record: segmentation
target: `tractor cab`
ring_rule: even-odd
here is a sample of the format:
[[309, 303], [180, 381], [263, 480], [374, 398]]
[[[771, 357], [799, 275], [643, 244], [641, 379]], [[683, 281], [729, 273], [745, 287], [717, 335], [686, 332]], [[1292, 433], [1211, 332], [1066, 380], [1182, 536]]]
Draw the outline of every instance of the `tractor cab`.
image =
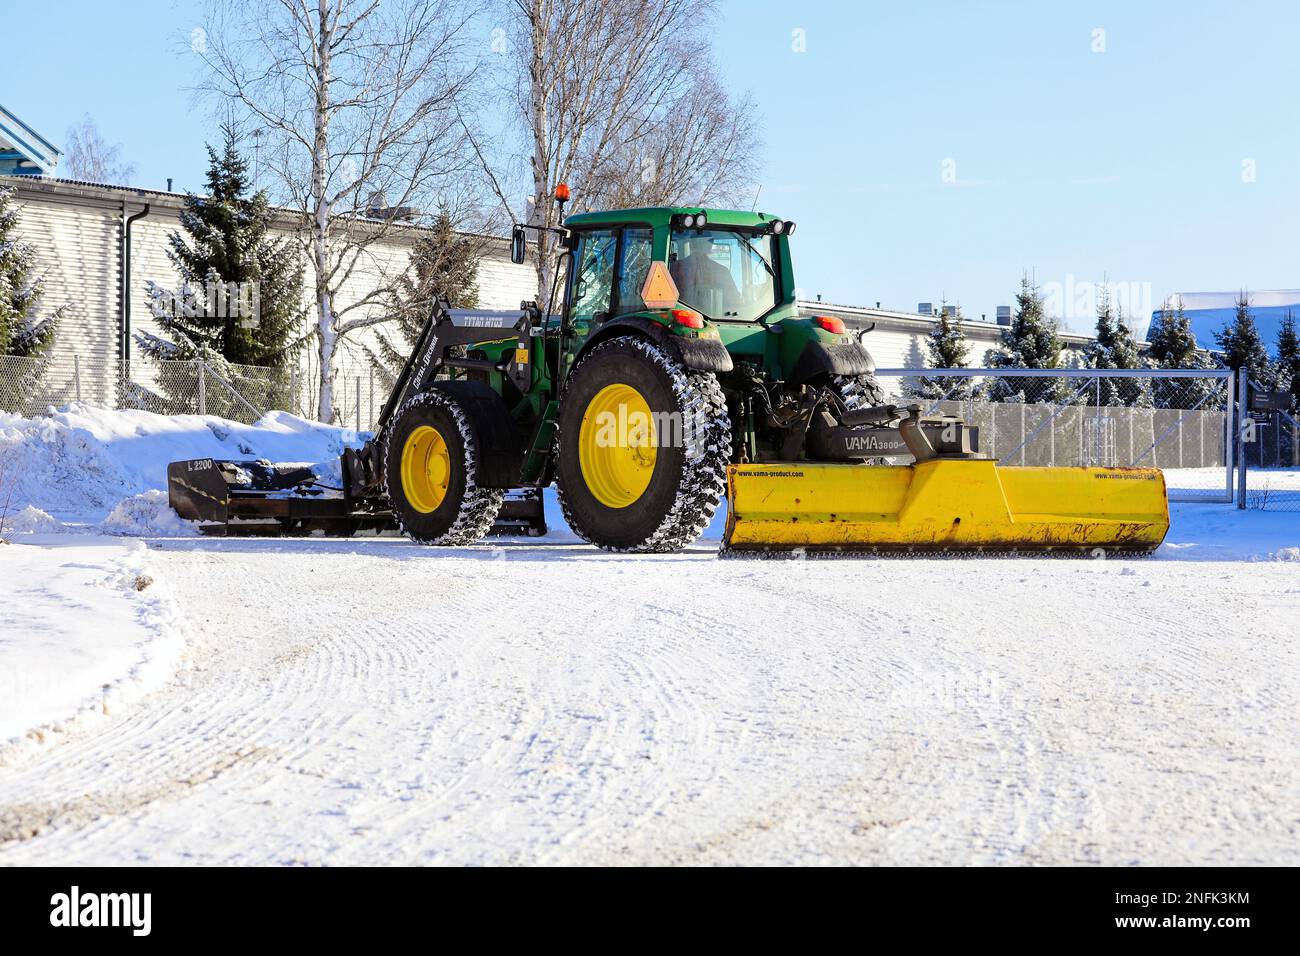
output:
[[688, 329], [702, 323], [750, 323], [775, 321], [795, 315], [794, 285], [787, 239], [795, 224], [762, 213], [656, 207], [574, 215], [565, 220], [568, 276], [564, 298], [569, 316], [576, 322], [604, 321], [612, 317], [642, 314], [666, 324], [679, 323]]

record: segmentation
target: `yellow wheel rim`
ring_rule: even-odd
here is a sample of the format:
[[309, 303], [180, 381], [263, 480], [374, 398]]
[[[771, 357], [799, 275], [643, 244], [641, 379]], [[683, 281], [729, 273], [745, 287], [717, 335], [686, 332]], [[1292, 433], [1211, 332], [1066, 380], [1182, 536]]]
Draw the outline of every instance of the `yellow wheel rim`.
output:
[[451, 460], [447, 444], [438, 430], [430, 426], [419, 426], [408, 436], [402, 450], [401, 467], [402, 490], [407, 500], [416, 511], [422, 513], [431, 513], [441, 505], [446, 495], [451, 475]]
[[579, 464], [588, 489], [601, 504], [611, 508], [624, 508], [639, 499], [651, 482], [657, 457], [657, 444], [654, 419], [645, 398], [633, 387], [622, 383], [606, 386], [593, 397], [584, 414], [578, 437]]

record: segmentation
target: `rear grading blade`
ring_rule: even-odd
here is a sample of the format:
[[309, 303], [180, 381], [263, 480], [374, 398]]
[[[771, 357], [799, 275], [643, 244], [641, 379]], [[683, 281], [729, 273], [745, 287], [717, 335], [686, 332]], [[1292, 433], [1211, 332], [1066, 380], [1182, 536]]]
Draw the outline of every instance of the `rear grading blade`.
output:
[[308, 463], [274, 464], [267, 461], [233, 461], [197, 459], [168, 464], [169, 503], [181, 518], [199, 523], [202, 533], [221, 535], [260, 535], [303, 534], [318, 531], [328, 535], [348, 535], [363, 529], [386, 529], [393, 525], [390, 512], [357, 512], [346, 499], [341, 490], [323, 485]]
[[1077, 467], [1065, 468], [997, 467], [994, 459], [934, 459], [907, 466], [795, 463], [733, 465], [728, 470], [728, 515], [723, 548], [734, 552], [808, 550], [934, 552], [999, 551], [1150, 552], [1160, 546], [1169, 527], [1165, 480], [1158, 469]]

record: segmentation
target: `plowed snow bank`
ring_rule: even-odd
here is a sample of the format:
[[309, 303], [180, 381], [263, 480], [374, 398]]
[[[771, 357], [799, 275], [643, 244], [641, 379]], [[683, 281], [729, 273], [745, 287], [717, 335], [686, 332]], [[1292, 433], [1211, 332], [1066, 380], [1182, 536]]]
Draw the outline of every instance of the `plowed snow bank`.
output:
[[98, 523], [122, 500], [152, 490], [166, 489], [166, 468], [169, 461], [194, 458], [260, 459], [319, 463], [322, 474], [337, 478], [337, 459], [345, 446], [359, 447], [366, 436], [347, 429], [313, 423], [284, 412], [270, 412], [253, 426], [210, 416], [163, 416], [144, 411], [112, 410], [74, 403], [47, 416], [28, 418], [0, 411], [0, 492], [7, 496], [12, 489], [11, 514], [31, 505], [64, 522]]

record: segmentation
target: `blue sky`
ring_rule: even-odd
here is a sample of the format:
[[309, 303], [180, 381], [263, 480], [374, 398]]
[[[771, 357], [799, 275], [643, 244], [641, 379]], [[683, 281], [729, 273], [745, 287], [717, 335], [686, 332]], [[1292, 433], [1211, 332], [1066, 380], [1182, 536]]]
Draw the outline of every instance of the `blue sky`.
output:
[[[918, 301], [958, 301], [972, 318], [1010, 301], [1022, 270], [1032, 270], [1040, 283], [1099, 280], [1148, 283], [1156, 305], [1169, 292], [1297, 287], [1295, 228], [1300, 222], [1300, 125], [1295, 122], [1297, 5], [1284, 3], [945, 3], [725, 0], [716, 43], [720, 67], [733, 88], [750, 90], [759, 104], [765, 141], [761, 207], [798, 221], [796, 268], [803, 291], [832, 301], [914, 308]], [[200, 6], [187, 0], [145, 0], [116, 6], [106, 18], [102, 4], [64, 1], [7, 9], [0, 41], [0, 101], [60, 146], [67, 127], [87, 112], [138, 167], [135, 183], [160, 188], [171, 175], [182, 190], [201, 183], [204, 141], [213, 137], [212, 121], [185, 90], [195, 79], [187, 42]], [[795, 52], [796, 30], [803, 30], [805, 52]]]

